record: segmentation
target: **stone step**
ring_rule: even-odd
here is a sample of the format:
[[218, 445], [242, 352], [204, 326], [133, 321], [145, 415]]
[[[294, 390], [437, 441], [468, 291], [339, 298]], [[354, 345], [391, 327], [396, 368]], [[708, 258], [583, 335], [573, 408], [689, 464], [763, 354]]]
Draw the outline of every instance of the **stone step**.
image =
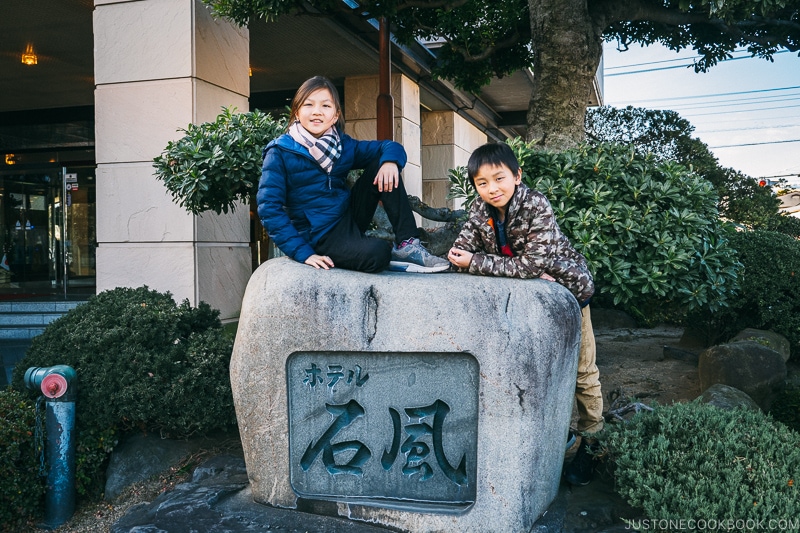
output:
[[10, 383], [14, 365], [23, 357], [33, 338], [43, 333], [46, 326], [83, 302], [79, 300], [71, 301], [6, 301], [0, 302], [0, 357], [2, 361], [2, 368], [4, 372], [0, 373], [0, 387]]
[[65, 301], [0, 301], [0, 315], [22, 313], [26, 314], [31, 313], [58, 313], [62, 314], [67, 312], [83, 302], [82, 300], [75, 300]]
[[15, 301], [13, 302], [0, 302], [0, 338], [29, 338], [24, 336], [30, 334], [35, 335], [40, 334], [46, 326], [83, 302], [80, 301], [43, 301], [23, 302]]

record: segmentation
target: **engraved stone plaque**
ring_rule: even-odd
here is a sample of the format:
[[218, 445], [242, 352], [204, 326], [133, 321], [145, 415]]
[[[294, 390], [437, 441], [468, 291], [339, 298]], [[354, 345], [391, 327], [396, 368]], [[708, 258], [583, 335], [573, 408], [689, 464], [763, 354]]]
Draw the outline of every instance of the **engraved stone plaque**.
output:
[[294, 492], [305, 498], [378, 504], [382, 506], [413, 510], [463, 511], [475, 502], [478, 417], [479, 369], [478, 361], [468, 353], [327, 352], [294, 352], [287, 360], [289, 417], [290, 481]]

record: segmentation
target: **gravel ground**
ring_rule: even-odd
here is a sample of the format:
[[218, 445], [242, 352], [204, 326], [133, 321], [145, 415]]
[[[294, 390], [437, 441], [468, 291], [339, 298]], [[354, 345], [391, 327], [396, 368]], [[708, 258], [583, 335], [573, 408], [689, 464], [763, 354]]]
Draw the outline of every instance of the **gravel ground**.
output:
[[[155, 476], [142, 483], [135, 483], [126, 489], [114, 501], [85, 502], [78, 506], [72, 518], [62, 526], [52, 531], [56, 533], [106, 533], [110, 531], [112, 525], [123, 516], [130, 507], [143, 502], [150, 502], [162, 493], [170, 490], [179, 484], [190, 480], [195, 467], [210, 457], [221, 453], [241, 448], [241, 444], [237, 439], [221, 443], [218, 447], [201, 450], [186, 458], [182, 462]], [[31, 527], [30, 532], [42, 530]]]

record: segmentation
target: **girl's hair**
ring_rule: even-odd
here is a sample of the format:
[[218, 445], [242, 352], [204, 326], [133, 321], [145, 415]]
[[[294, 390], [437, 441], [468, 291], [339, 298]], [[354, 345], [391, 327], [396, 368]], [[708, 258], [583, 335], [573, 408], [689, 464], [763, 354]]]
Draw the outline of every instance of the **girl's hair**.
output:
[[488, 143], [481, 146], [474, 151], [468, 160], [467, 169], [468, 176], [474, 188], [475, 185], [475, 177], [483, 165], [495, 166], [505, 166], [516, 176], [520, 167], [516, 157], [510, 146], [504, 143]]
[[329, 79], [323, 76], [314, 76], [306, 81], [300, 86], [295, 95], [291, 104], [289, 126], [297, 119], [298, 111], [307, 98], [314, 92], [320, 89], [327, 89], [331, 95], [334, 102], [335, 109], [339, 116], [336, 125], [337, 129], [343, 133], [345, 124], [337, 89]]

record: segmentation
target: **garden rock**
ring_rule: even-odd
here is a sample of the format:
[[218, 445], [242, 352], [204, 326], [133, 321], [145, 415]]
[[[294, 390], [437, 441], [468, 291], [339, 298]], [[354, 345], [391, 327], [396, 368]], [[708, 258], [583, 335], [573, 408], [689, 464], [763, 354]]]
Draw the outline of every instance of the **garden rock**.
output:
[[195, 470], [191, 481], [177, 486], [171, 491], [160, 495], [153, 502], [143, 503], [132, 508], [112, 526], [111, 533], [199, 531], [223, 531], [229, 533], [241, 533], [270, 530], [283, 531], [311, 531], [372, 533], [386, 530], [330, 517], [321, 517], [268, 507], [254, 502], [249, 487], [244, 461], [241, 456], [224, 454], [209, 459]]
[[773, 397], [784, 388], [787, 371], [783, 356], [774, 350], [752, 341], [741, 341], [733, 343], [714, 346], [701, 353], [698, 368], [701, 388], [703, 392], [714, 384], [721, 383], [736, 388], [748, 394], [763, 411], [768, 411]]
[[759, 406], [747, 394], [736, 388], [720, 383], [716, 383], [703, 392], [701, 396], [701, 401], [721, 409], [730, 410], [740, 408], [754, 410], [760, 410]]
[[[367, 274], [340, 269], [314, 270], [283, 257], [263, 263], [251, 277], [243, 303], [230, 369], [232, 389], [253, 498], [261, 503], [297, 509], [299, 500], [326, 500], [342, 516], [406, 531], [485, 531], [488, 523], [499, 531], [527, 531], [557, 495], [563, 463], [563, 444], [567, 436], [574, 395], [581, 315], [574, 296], [561, 285], [542, 281], [449, 274], [421, 275], [390, 272]], [[407, 423], [433, 425], [431, 445], [420, 451], [430, 474], [419, 483], [395, 456]], [[334, 457], [341, 440], [335, 432], [346, 425], [347, 444], [359, 450], [353, 459]], [[391, 413], [404, 413], [393, 424]], [[346, 469], [356, 475], [334, 475]], [[424, 314], [414, 302], [424, 302]]]
[[746, 328], [732, 338], [730, 342], [734, 342], [746, 340], [751, 340], [764, 345], [778, 352], [783, 356], [784, 362], [788, 362], [790, 355], [790, 344], [787, 338], [780, 334], [769, 330], [762, 330], [751, 328]]
[[207, 447], [214, 441], [206, 438], [184, 440], [164, 439], [152, 434], [135, 433], [129, 436], [118, 445], [111, 454], [106, 474], [106, 481], [104, 498], [109, 502], [120, 495], [124, 488], [134, 483], [143, 481], [157, 474], [178, 463], [184, 458], [202, 447]]

